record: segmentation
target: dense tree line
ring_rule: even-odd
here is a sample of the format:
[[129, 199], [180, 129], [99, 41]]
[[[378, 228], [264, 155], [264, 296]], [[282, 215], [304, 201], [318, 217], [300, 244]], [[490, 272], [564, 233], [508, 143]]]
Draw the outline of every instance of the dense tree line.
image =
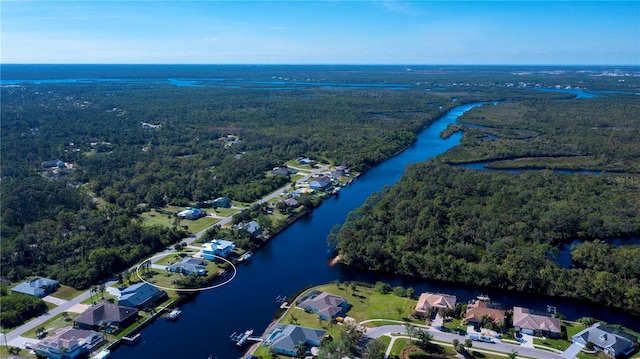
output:
[[[517, 75], [501, 69], [442, 69], [435, 72], [425, 69], [410, 73], [394, 67], [375, 69], [334, 67], [310, 68], [269, 66], [251, 71], [236, 67], [224, 67], [225, 82], [220, 86], [184, 87], [171, 86], [164, 81], [132, 81], [4, 86], [0, 89], [2, 97], [0, 132], [2, 216], [2, 276], [14, 281], [33, 274], [51, 276], [67, 284], [83, 289], [185, 236], [178, 228], [159, 228], [143, 225], [136, 217], [141, 211], [170, 204], [182, 206], [221, 196], [231, 197], [235, 201], [251, 201], [286, 183], [288, 179], [266, 176], [267, 170], [299, 156], [350, 166], [355, 171], [364, 171], [414, 143], [418, 132], [455, 105], [468, 102], [496, 100], [513, 101], [564, 98], [568, 95], [509, 88], [504, 84], [518, 79], [553, 82], [560, 79], [545, 74]], [[191, 66], [138, 68], [135, 73], [125, 67], [80, 67], [70, 77], [113, 76], [119, 78], [139, 78], [140, 72], [156, 74], [148, 77], [215, 77], [220, 68]], [[307, 79], [311, 82], [360, 83], [368, 86], [300, 86], [294, 91], [274, 88], [271, 84], [233, 82], [233, 78], [264, 80], [274, 76]], [[41, 163], [52, 158], [73, 164], [73, 169], [43, 170]], [[47, 71], [66, 68], [44, 66], [41, 71], [18, 74], [18, 78], [47, 78]], [[562, 80], [575, 86], [580, 75], [562, 75]], [[240, 141], [232, 144], [218, 139], [229, 134], [237, 135]], [[599, 78], [603, 87], [613, 88], [609, 78]], [[403, 85], [403, 91], [387, 86], [396, 83]], [[430, 91], [441, 85], [449, 88]]]
[[[640, 180], [638, 176], [640, 152], [639, 103], [632, 95], [613, 95], [601, 98], [555, 101], [544, 99], [502, 102], [473, 109], [459, 119], [462, 123], [444, 132], [443, 137], [462, 128], [465, 132], [461, 144], [433, 161], [411, 166], [399, 183], [371, 196], [366, 204], [349, 215], [346, 223], [329, 236], [346, 262], [356, 266], [429, 278], [529, 292], [574, 297], [624, 308], [640, 313], [640, 254], [638, 246], [614, 247], [606, 242], [607, 238], [640, 234]], [[537, 168], [542, 170], [513, 173], [467, 170], [454, 166], [459, 163], [488, 160], [502, 160], [488, 165], [493, 168]], [[585, 243], [572, 247], [572, 268], [566, 269], [555, 263], [556, 247], [576, 239], [583, 239]], [[583, 169], [614, 172], [600, 175], [557, 174], [544, 168]]]
[[11, 328], [20, 325], [27, 319], [44, 313], [48, 310], [47, 306], [43, 300], [36, 297], [23, 294], [13, 293], [9, 293], [9, 290], [5, 284], [0, 287], [0, 299], [2, 303], [0, 307], [1, 312], [0, 319], [0, 324], [5, 328]]

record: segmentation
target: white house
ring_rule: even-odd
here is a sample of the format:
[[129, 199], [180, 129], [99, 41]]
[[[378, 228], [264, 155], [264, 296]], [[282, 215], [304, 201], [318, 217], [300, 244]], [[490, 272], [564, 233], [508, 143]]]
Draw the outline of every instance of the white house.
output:
[[204, 258], [213, 261], [215, 260], [217, 256], [226, 258], [231, 252], [235, 248], [235, 244], [231, 241], [216, 239], [210, 242], [203, 245], [202, 253]]

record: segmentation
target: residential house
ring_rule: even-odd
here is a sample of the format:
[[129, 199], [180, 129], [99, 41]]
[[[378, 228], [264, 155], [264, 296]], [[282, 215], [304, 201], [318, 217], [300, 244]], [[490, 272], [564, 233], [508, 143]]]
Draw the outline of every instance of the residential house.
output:
[[204, 258], [215, 262], [216, 256], [226, 258], [235, 248], [235, 244], [230, 241], [218, 239], [214, 239], [209, 243], [204, 243], [202, 253]]
[[417, 316], [425, 318], [429, 312], [431, 308], [445, 308], [454, 309], [456, 301], [456, 296], [454, 295], [438, 293], [432, 293], [426, 292], [421, 294], [414, 310]]
[[629, 356], [635, 350], [634, 345], [634, 341], [637, 341], [637, 337], [632, 340], [622, 335], [621, 331], [607, 326], [601, 323], [597, 323], [583, 330], [572, 337], [573, 343], [577, 343], [586, 346], [590, 341], [597, 348], [601, 350], [608, 355], [615, 358]]
[[186, 275], [194, 274], [199, 276], [206, 275], [206, 265], [204, 259], [194, 258], [187, 258], [180, 262], [177, 262], [169, 266], [168, 269], [170, 272], [179, 273]]
[[34, 296], [40, 298], [42, 298], [53, 292], [57, 289], [59, 285], [57, 281], [50, 279], [37, 277], [25, 282], [19, 284], [11, 289], [13, 292], [25, 294]]
[[202, 217], [204, 217], [208, 214], [205, 211], [198, 209], [189, 208], [185, 210], [178, 213], [177, 214], [178, 217], [191, 220], [196, 220]]
[[292, 209], [294, 209], [298, 207], [299, 205], [299, 201], [294, 198], [289, 198], [285, 200], [284, 199], [284, 203]]
[[309, 165], [313, 163], [314, 161], [306, 157], [299, 157], [297, 160], [299, 164], [303, 164]]
[[54, 160], [49, 160], [42, 163], [42, 167], [45, 168], [57, 168], [62, 169], [66, 167], [64, 162], [58, 159]]
[[290, 168], [286, 166], [279, 166], [281, 167], [276, 167], [272, 169], [272, 173], [273, 175], [282, 176], [290, 176], [288, 175], [293, 174], [297, 173], [297, 170]]
[[350, 306], [346, 299], [340, 296], [324, 292], [316, 292], [300, 303], [299, 307], [317, 314], [321, 319], [326, 320], [334, 319], [337, 317], [346, 315], [346, 313]]
[[104, 341], [102, 334], [89, 330], [76, 329], [71, 327], [67, 327], [58, 329], [55, 334], [44, 339], [39, 342], [32, 347], [36, 354], [51, 359], [74, 359], [91, 351], [95, 347]]
[[138, 316], [138, 310], [132, 307], [121, 306], [113, 304], [108, 304], [102, 303], [98, 305], [90, 307], [75, 319], [76, 326], [82, 329], [94, 329], [98, 330], [105, 327], [110, 327], [125, 328], [134, 323]]
[[344, 166], [338, 166], [333, 169], [330, 172], [331, 177], [334, 178], [345, 176], [349, 174], [349, 170]]
[[250, 235], [251, 237], [255, 237], [261, 234], [261, 228], [259, 224], [255, 221], [249, 221], [251, 222], [247, 222], [239, 223], [237, 226], [238, 229], [241, 229], [247, 231]]
[[214, 205], [219, 208], [229, 208], [232, 206], [232, 202], [230, 198], [226, 197], [218, 197], [220, 198], [216, 198], [213, 202]]
[[526, 334], [534, 335], [535, 334], [541, 334], [549, 337], [558, 338], [561, 334], [561, 327], [559, 319], [545, 315], [535, 314], [528, 308], [514, 307], [513, 312], [513, 325], [516, 331], [520, 331]]
[[478, 329], [488, 322], [490, 322], [500, 326], [505, 322], [505, 317], [506, 311], [490, 307], [489, 303], [487, 301], [479, 300], [474, 300], [468, 305], [464, 319], [468, 325], [472, 325]]
[[279, 324], [273, 327], [275, 328], [267, 335], [268, 340], [263, 341], [264, 345], [270, 346], [276, 353], [289, 356], [296, 356], [299, 345], [303, 345], [306, 347], [318, 347], [326, 332], [325, 330], [317, 329], [295, 325], [289, 325], [283, 326]]
[[120, 296], [118, 299], [118, 304], [122, 306], [132, 307], [140, 309], [145, 308], [167, 297], [167, 293], [150, 284], [145, 282], [143, 282], [132, 285], [120, 292]]
[[293, 198], [298, 198], [303, 194], [311, 194], [315, 192], [313, 189], [309, 188], [298, 188], [290, 193], [290, 197]]
[[309, 183], [309, 188], [316, 190], [321, 190], [325, 191], [329, 190], [332, 184], [331, 179], [330, 177], [326, 176], [320, 176], [322, 177], [317, 177], [310, 182]]

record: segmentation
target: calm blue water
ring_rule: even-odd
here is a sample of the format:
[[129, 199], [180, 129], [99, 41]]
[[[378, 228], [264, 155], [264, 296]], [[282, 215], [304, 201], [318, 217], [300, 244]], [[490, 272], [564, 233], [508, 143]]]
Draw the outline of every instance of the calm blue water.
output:
[[306, 286], [322, 284], [337, 280], [362, 281], [374, 283], [380, 280], [391, 284], [414, 288], [417, 292], [430, 291], [440, 291], [455, 294], [460, 301], [466, 301], [484, 292], [506, 307], [519, 305], [545, 311], [547, 305], [553, 305], [569, 318], [588, 316], [604, 318], [639, 330], [638, 320], [621, 311], [571, 300], [534, 295], [505, 292], [484, 288], [478, 288], [359, 270], [342, 265], [330, 266], [327, 251], [326, 238], [333, 226], [344, 223], [347, 213], [362, 205], [372, 192], [379, 191], [385, 185], [391, 185], [399, 180], [408, 164], [419, 162], [437, 155], [459, 144], [462, 134], [457, 133], [443, 141], [438, 134], [466, 111], [482, 104], [471, 104], [457, 107], [420, 134], [417, 143], [399, 155], [390, 159], [361, 176], [354, 184], [343, 189], [338, 197], [329, 198], [310, 215], [296, 222], [255, 254], [250, 262], [239, 267], [237, 277], [229, 284], [221, 288], [201, 293], [196, 299], [182, 306], [183, 314], [177, 322], [169, 322], [161, 318], [144, 330], [141, 341], [134, 347], [122, 346], [111, 355], [116, 359], [151, 358], [206, 358], [210, 355], [223, 359], [240, 357], [242, 354], [229, 339], [231, 333], [253, 329], [257, 333], [262, 333], [271, 322], [279, 304], [275, 299], [281, 295], [291, 295]]
[[[583, 242], [582, 240], [575, 240], [570, 243], [559, 247], [558, 248], [559, 251], [555, 258], [556, 263], [557, 263], [564, 268], [571, 268], [572, 261], [571, 256], [571, 251], [572, 247], [579, 244]], [[631, 237], [629, 238], [623, 238], [611, 239], [607, 240], [607, 243], [616, 247], [624, 245], [640, 245], [640, 237]]]

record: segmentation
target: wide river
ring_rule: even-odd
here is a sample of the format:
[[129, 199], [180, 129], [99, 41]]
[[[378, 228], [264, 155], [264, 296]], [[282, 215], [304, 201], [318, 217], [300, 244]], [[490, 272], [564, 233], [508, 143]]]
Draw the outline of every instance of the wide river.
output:
[[413, 287], [417, 292], [434, 291], [451, 293], [457, 296], [458, 301], [467, 301], [482, 293], [490, 295], [491, 299], [501, 303], [506, 309], [516, 305], [544, 311], [549, 304], [571, 319], [586, 316], [601, 318], [639, 330], [638, 320], [619, 310], [567, 299], [499, 291], [486, 288], [477, 288], [373, 272], [362, 271], [343, 265], [330, 266], [327, 254], [326, 237], [334, 225], [343, 223], [348, 213], [363, 204], [370, 194], [398, 181], [408, 164], [419, 162], [438, 155], [459, 144], [462, 133], [457, 133], [443, 141], [438, 134], [467, 110], [482, 104], [470, 104], [457, 107], [419, 134], [417, 142], [407, 150], [377, 166], [360, 177], [354, 184], [343, 189], [338, 197], [329, 198], [310, 215], [298, 221], [277, 236], [253, 256], [250, 262], [239, 266], [236, 278], [225, 286], [199, 294], [196, 298], [182, 306], [183, 314], [176, 322], [170, 322], [161, 318], [142, 331], [142, 339], [135, 347], [121, 346], [111, 356], [116, 359], [151, 358], [182, 358], [205, 359], [210, 356], [225, 359], [237, 358], [243, 355], [228, 338], [232, 333], [253, 329], [256, 334], [261, 334], [271, 322], [279, 304], [275, 299], [279, 296], [288, 296], [307, 286], [327, 283], [335, 280], [375, 282], [381, 280], [397, 286]]

